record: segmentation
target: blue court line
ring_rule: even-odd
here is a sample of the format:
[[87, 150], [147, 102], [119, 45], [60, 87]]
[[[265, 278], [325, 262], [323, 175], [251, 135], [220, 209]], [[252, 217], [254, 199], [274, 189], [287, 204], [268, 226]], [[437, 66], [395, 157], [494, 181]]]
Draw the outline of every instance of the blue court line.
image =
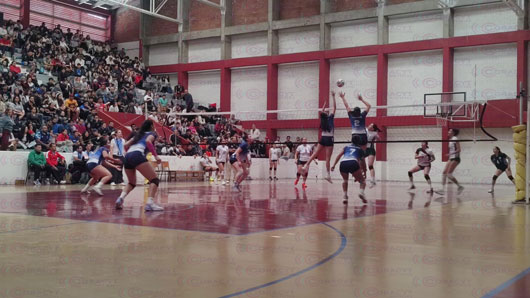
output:
[[528, 268], [523, 271], [516, 275], [516, 276], [505, 282], [499, 286], [482, 297], [483, 298], [491, 298], [495, 296], [516, 282], [525, 276], [525, 275], [530, 274], [530, 268]]
[[340, 231], [334, 227], [324, 222], [320, 223], [326, 226], [334, 231], [341, 236], [341, 244], [339, 248], [332, 254], [313, 265], [302, 270], [276, 280], [257, 286], [244, 290], [231, 294], [219, 297], [220, 298], [226, 298], [235, 297], [247, 293], [267, 287], [290, 279], [294, 277], [298, 276], [314, 269], [324, 264], [339, 255], [344, 249], [347, 243], [347, 239], [345, 235]]

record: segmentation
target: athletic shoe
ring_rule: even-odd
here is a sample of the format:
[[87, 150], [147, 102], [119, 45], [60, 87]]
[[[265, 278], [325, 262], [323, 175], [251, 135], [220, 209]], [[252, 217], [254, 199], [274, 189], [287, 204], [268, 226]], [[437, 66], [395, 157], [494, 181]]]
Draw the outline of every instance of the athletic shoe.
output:
[[444, 195], [445, 193], [446, 192], [442, 189], [438, 189], [440, 190], [436, 190], [435, 193], [440, 195]]
[[213, 182], [215, 180], [214, 177], [210, 177], [210, 182]]
[[66, 180], [61, 180], [60, 182], [59, 180], [59, 184], [66, 184]]
[[158, 205], [153, 202], [154, 203], [147, 203], [144, 208], [146, 212], [147, 211], [163, 211], [164, 209], [163, 207]]
[[237, 185], [233, 185], [232, 187], [232, 191], [235, 192], [240, 192], [239, 187], [238, 189]]
[[123, 209], [123, 204], [124, 202], [123, 197], [122, 199], [121, 197], [117, 199], [115, 203], [115, 208], [116, 210], [120, 210]]
[[37, 180], [35, 180], [34, 183], [35, 186], [39, 186], [42, 184]]
[[492, 189], [488, 190], [488, 193], [494, 193], [494, 191], [495, 190]]
[[126, 184], [127, 183], [123, 182], [119, 184], [122, 186], [126, 186]]
[[512, 201], [512, 204], [526, 204], [526, 200], [524, 199], [520, 200], [518, 200]]
[[431, 188], [430, 190], [427, 190], [427, 193], [431, 194], [435, 191]]
[[373, 188], [376, 184], [376, 182], [375, 181], [371, 181], [370, 180], [369, 185], [370, 183], [369, 188]]
[[223, 180], [222, 182], [221, 180], [221, 185], [225, 185], [226, 183], [227, 182]]
[[116, 184], [117, 183], [113, 182], [109, 185], [114, 186], [116, 186]]
[[348, 204], [348, 196], [346, 195], [344, 195], [343, 200], [343, 204], [346, 204], [344, 205]]
[[298, 184], [299, 180], [300, 179], [296, 179], [294, 183], [295, 186]]
[[308, 188], [307, 187], [306, 183], [302, 183], [302, 188], [304, 189]]
[[328, 176], [323, 179], [327, 181], [332, 184], [333, 184], [333, 183], [330, 176]]
[[411, 185], [408, 189], [409, 190], [414, 190], [415, 189], [415, 185]]
[[103, 193], [100, 187], [95, 186], [92, 188], [98, 195], [103, 196]]
[[367, 201], [364, 194], [359, 194], [359, 198], [361, 199], [364, 204], [367, 204]]
[[457, 192], [458, 196], [459, 195], [463, 192], [464, 188], [463, 186], [459, 186]]
[[85, 186], [81, 191], [81, 193], [89, 193], [91, 188], [90, 186]]

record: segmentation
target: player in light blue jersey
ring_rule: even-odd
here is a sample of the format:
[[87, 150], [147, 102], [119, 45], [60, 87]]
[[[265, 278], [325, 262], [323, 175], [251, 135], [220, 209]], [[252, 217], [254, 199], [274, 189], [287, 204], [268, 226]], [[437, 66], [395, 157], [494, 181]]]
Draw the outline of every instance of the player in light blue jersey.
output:
[[345, 93], [342, 92], [338, 94], [342, 99], [348, 113], [348, 116], [351, 124], [352, 130], [352, 142], [354, 145], [354, 136], [360, 136], [357, 140], [359, 146], [364, 150], [366, 150], [366, 146], [368, 142], [367, 136], [366, 125], [366, 117], [370, 110], [371, 106], [368, 102], [367, 103], [359, 93], [358, 98], [365, 106], [367, 108], [363, 111], [358, 107], [351, 109], [349, 106], [345, 97]]
[[87, 145], [88, 159], [86, 166], [90, 174], [91, 178], [85, 186], [81, 191], [82, 193], [89, 192], [90, 188], [95, 191], [98, 195], [103, 195], [101, 187], [107, 183], [112, 179], [112, 174], [106, 167], [113, 167], [117, 169], [118, 167], [106, 161], [111, 161], [116, 163], [120, 160], [116, 160], [109, 154], [109, 150], [107, 147], [107, 142], [104, 138], [100, 143], [100, 147], [96, 150], [90, 150], [93, 149], [88, 146], [92, 146], [91, 144]]
[[359, 142], [359, 136], [353, 136], [353, 145], [347, 145], [337, 157], [331, 170], [334, 171], [336, 164], [341, 161], [339, 170], [343, 180], [342, 186], [344, 194], [343, 201], [344, 204], [348, 204], [348, 184], [349, 176], [351, 173], [355, 180], [360, 183], [360, 192], [359, 197], [366, 205], [367, 201], [364, 192], [366, 185], [365, 181], [366, 171], [366, 165], [364, 161], [364, 151], [357, 145]]

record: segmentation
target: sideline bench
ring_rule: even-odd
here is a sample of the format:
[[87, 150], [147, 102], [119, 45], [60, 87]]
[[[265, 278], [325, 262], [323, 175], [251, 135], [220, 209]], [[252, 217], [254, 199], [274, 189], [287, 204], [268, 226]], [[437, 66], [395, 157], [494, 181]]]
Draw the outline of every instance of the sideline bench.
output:
[[191, 171], [174, 171], [176, 181], [182, 181], [180, 180], [189, 181], [204, 181], [205, 172], [203, 171], [195, 171], [189, 170]]

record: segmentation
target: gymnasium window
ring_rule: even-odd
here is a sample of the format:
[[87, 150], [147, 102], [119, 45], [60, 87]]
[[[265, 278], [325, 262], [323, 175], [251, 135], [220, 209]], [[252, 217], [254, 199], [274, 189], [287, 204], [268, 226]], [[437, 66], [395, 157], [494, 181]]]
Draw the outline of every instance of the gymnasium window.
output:
[[4, 13], [4, 20], [11, 20], [15, 21], [19, 20], [20, 10], [20, 0], [0, 0], [0, 12]]
[[[108, 17], [90, 13], [83, 10], [61, 5], [46, 1], [40, 0], [31, 0], [30, 13], [30, 25], [40, 26], [44, 22], [48, 28], [53, 29], [56, 25], [60, 25], [64, 32], [69, 27], [74, 34], [79, 29], [85, 36], [89, 34], [92, 40], [101, 41], [105, 41], [109, 39], [108, 30], [110, 26]], [[0, 0], [0, 2], [6, 0]]]

